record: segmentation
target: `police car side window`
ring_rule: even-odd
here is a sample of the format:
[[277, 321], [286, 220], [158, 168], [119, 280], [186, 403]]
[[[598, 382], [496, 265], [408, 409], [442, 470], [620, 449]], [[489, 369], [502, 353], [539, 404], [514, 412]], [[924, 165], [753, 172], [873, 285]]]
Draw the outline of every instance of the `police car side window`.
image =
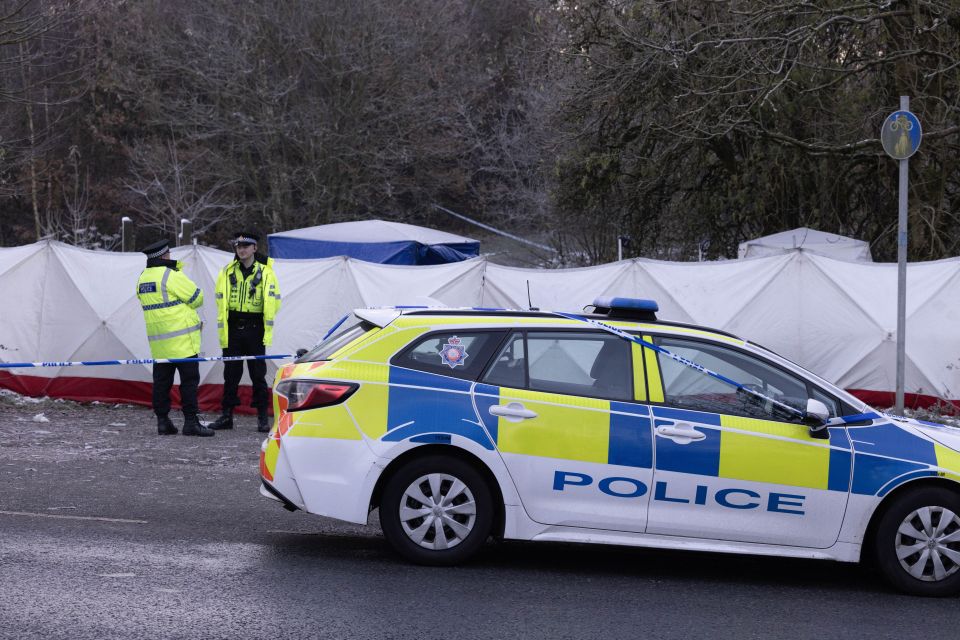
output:
[[[739, 383], [768, 398], [803, 411], [808, 397], [807, 385], [804, 380], [748, 353], [711, 343], [671, 338], [658, 338], [655, 342], [669, 351]], [[770, 401], [740, 390], [731, 385], [676, 361], [662, 354], [657, 354], [664, 387], [665, 403], [682, 408], [754, 418], [799, 423], [800, 417]]]
[[419, 339], [390, 360], [391, 364], [411, 369], [464, 379], [474, 380], [480, 375], [491, 355], [503, 339], [504, 331], [465, 332], [461, 331], [445, 331], [432, 333]]
[[528, 331], [525, 338], [519, 331], [510, 337], [483, 380], [488, 384], [553, 393], [623, 400], [630, 400], [633, 388], [631, 350], [630, 343], [616, 336], [598, 332], [566, 332]]
[[512, 334], [501, 349], [483, 380], [485, 383], [496, 386], [516, 388], [527, 388], [526, 357], [526, 342], [522, 331]]

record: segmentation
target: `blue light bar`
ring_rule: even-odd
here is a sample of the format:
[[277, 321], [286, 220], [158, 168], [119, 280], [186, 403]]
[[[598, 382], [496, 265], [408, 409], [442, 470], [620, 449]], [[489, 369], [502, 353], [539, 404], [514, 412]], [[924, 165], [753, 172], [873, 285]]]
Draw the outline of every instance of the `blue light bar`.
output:
[[599, 297], [594, 300], [593, 306], [597, 308], [616, 310], [643, 311], [656, 313], [659, 309], [658, 305], [654, 300], [620, 297]]

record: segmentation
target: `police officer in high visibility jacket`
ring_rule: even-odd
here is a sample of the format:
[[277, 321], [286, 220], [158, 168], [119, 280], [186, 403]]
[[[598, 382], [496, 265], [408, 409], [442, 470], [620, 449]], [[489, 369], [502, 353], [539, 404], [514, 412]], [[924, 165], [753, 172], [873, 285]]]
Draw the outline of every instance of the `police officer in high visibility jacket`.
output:
[[[272, 344], [274, 320], [281, 306], [280, 289], [272, 267], [273, 260], [257, 253], [258, 235], [251, 232], [236, 233], [234, 240], [235, 258], [219, 274], [216, 287], [219, 337], [224, 356], [264, 355], [266, 347]], [[229, 429], [233, 427], [233, 410], [239, 403], [237, 392], [243, 369], [243, 361], [226, 361], [225, 365], [222, 415], [210, 426], [214, 429]], [[271, 429], [267, 414], [269, 400], [265, 361], [252, 359], [246, 361], [253, 389], [252, 406], [258, 410], [258, 431], [267, 432]]]
[[[154, 359], [195, 358], [200, 351], [201, 333], [201, 322], [196, 311], [203, 303], [203, 293], [180, 269], [180, 263], [170, 260], [169, 242], [162, 240], [150, 245], [143, 250], [147, 257], [147, 264], [138, 281], [137, 295], [142, 307], [151, 354]], [[198, 436], [213, 436], [215, 432], [199, 423], [197, 394], [199, 382], [199, 362], [180, 363], [154, 363], [153, 368], [153, 382], [152, 405], [158, 420], [158, 435], [171, 435], [179, 432], [168, 416], [170, 408], [170, 392], [176, 371], [179, 371], [181, 402], [184, 418], [183, 435]]]

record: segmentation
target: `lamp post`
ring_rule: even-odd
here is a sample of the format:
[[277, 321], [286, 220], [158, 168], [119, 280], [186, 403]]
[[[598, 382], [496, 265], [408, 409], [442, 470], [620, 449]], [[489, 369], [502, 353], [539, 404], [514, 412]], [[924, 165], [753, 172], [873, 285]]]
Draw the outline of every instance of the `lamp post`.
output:
[[124, 252], [131, 252], [135, 251], [135, 231], [132, 219], [124, 215], [121, 220], [121, 250]]
[[192, 240], [192, 222], [188, 219], [181, 219], [181, 228], [178, 237], [178, 246], [185, 246], [191, 244]]

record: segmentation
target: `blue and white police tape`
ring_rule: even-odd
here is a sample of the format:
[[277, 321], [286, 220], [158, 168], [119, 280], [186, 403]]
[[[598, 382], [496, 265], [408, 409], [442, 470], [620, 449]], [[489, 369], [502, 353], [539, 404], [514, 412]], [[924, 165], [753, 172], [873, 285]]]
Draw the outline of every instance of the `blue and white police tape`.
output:
[[88, 366], [129, 365], [200, 362], [234, 361], [253, 360], [285, 359], [296, 358], [295, 354], [283, 354], [277, 355], [229, 356], [159, 359], [136, 359], [114, 360], [85, 361], [47, 362], [26, 362], [8, 363], [0, 362], [0, 369], [9, 368], [38, 368], [61, 367]]
[[735, 387], [739, 391], [743, 392], [779, 408], [787, 413], [802, 418], [806, 418], [806, 412], [779, 401], [738, 382], [668, 350], [660, 346], [642, 339], [618, 328], [597, 320], [574, 314], [569, 314], [561, 312], [554, 312], [554, 314], [564, 318], [581, 321], [597, 327], [624, 339], [638, 344], [644, 348], [655, 351], [703, 374]]
[[[674, 360], [699, 372], [733, 386], [739, 390], [766, 402], [802, 419], [806, 418], [806, 412], [777, 400], [683, 357], [653, 343], [644, 340], [639, 337], [600, 321], [574, 314], [569, 314], [561, 312], [552, 312], [557, 316], [584, 322], [595, 326], [624, 339], [638, 344], [644, 348], [650, 349]], [[869, 412], [860, 414], [835, 417], [828, 420], [821, 426], [810, 426], [815, 432], [828, 427], [874, 420], [883, 417], [898, 419], [903, 419], [878, 412]]]

